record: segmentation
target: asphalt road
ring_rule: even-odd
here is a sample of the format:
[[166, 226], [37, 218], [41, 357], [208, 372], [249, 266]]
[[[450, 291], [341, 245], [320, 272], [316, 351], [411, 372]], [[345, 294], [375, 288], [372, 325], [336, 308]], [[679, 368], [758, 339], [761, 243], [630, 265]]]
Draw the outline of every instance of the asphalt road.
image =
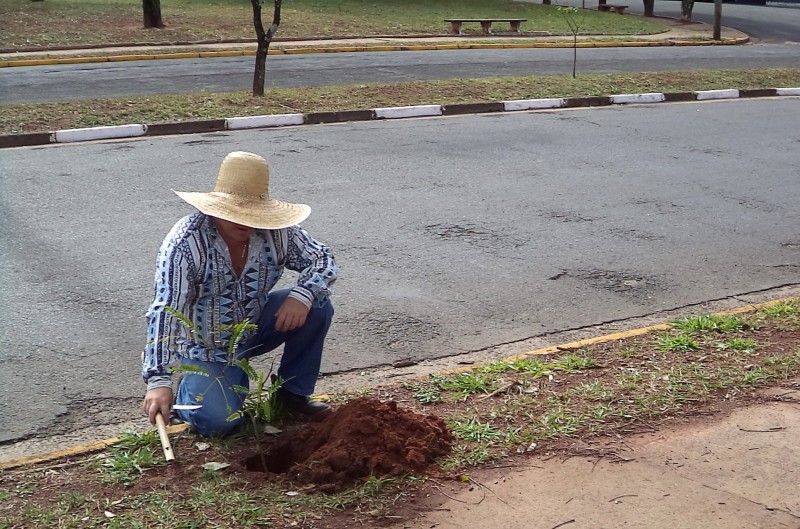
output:
[[[790, 0], [785, 2], [777, 2], [769, 1], [766, 6], [750, 5], [739, 3], [723, 3], [721, 25], [745, 32], [756, 42], [777, 44], [800, 43], [800, 1]], [[676, 0], [656, 0], [654, 10], [656, 16], [679, 18], [681, 14], [681, 3]], [[693, 21], [713, 24], [714, 2], [695, 2], [691, 17]], [[559, 0], [559, 4], [566, 5], [592, 7], [596, 5], [595, 0]], [[630, 7], [625, 11], [634, 14], [643, 14], [643, 3], [638, 0], [625, 3]], [[529, 0], [537, 4], [539, 0]]]
[[[324, 54], [272, 56], [268, 59], [267, 87], [321, 86], [516, 75], [563, 75], [571, 72], [572, 49], [520, 49], [516, 50], [481, 50]], [[252, 83], [253, 57], [179, 60], [143, 61], [0, 69], [0, 104], [34, 102], [55, 102], [83, 99], [197, 92], [217, 92], [250, 90]], [[766, 67], [800, 67], [800, 2], [785, 7], [727, 4], [723, 5], [723, 24], [747, 32], [764, 45], [709, 47], [580, 49], [578, 56], [578, 73], [667, 71], [706, 69], [736, 69]], [[657, 1], [656, 15], [676, 17], [680, 14], [679, 1]], [[694, 9], [694, 18], [699, 21], [713, 22], [713, 4], [697, 2]], [[643, 11], [640, 2], [631, 2], [629, 9], [634, 13]], [[584, 5], [584, 0], [562, 0], [561, 4]]]
[[[320, 54], [273, 56], [269, 58], [267, 86], [284, 87], [343, 85], [383, 82], [518, 75], [565, 75], [572, 72], [572, 49], [512, 49], [506, 50], [461, 50], [406, 52]], [[252, 57], [146, 61], [6, 68], [0, 69], [0, 104], [31, 102], [50, 102], [109, 97], [143, 96], [155, 94], [249, 90], [252, 85]], [[751, 45], [745, 46], [580, 49], [578, 55], [578, 73], [665, 71], [707, 69], [732, 69], [800, 66], [800, 47], [789, 45]]]
[[709, 300], [798, 282], [800, 250], [796, 143], [798, 99], [785, 98], [367, 122], [4, 150], [0, 159], [0, 207], [5, 214], [0, 239], [0, 306], [5, 308], [0, 328], [0, 444], [35, 435], [48, 436], [138, 416], [143, 387], [139, 375], [139, 354], [144, 344], [144, 312], [150, 300], [155, 251], [176, 218], [190, 210], [169, 190], [210, 190], [220, 160], [228, 151], [242, 149], [265, 154], [273, 165], [273, 196], [311, 204], [314, 212], [305, 227], [333, 247], [342, 270], [335, 294], [336, 314], [323, 366], [326, 373], [388, 364], [400, 358], [436, 358], [521, 340], [535, 335], [641, 315]]

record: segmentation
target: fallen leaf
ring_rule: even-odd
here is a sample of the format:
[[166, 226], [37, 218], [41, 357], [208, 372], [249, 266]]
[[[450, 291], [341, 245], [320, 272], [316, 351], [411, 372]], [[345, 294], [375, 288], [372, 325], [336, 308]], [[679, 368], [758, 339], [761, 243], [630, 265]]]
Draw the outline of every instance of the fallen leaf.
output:
[[105, 512], [104, 510], [104, 515], [108, 518], [110, 519], [115, 517], [116, 515], [111, 512], [106, 510]]
[[264, 433], [271, 435], [275, 435], [279, 434], [283, 431], [282, 430], [273, 426], [268, 424], [264, 426]]
[[231, 465], [227, 463], [215, 462], [209, 462], [202, 465], [205, 470], [215, 472], [226, 468]]
[[195, 445], [198, 451], [205, 451], [207, 450], [212, 446], [208, 443], [196, 443], [196, 445]]

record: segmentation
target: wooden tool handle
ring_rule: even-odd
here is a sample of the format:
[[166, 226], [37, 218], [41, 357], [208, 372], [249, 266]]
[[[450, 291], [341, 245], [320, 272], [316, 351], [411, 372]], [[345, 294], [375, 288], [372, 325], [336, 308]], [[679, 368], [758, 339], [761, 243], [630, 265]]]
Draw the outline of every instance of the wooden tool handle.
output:
[[167, 461], [174, 461], [175, 459], [166, 428], [165, 422], [162, 415], [159, 411], [156, 415], [156, 424], [164, 455]]

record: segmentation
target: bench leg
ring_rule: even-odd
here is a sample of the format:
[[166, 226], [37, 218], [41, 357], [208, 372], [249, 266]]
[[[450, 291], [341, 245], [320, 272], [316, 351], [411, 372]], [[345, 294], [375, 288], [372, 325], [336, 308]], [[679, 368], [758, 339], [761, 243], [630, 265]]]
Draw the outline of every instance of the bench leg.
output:
[[461, 30], [462, 22], [452, 21], [451, 24], [451, 33], [454, 34], [459, 35], [461, 34]]
[[482, 21], [481, 24], [483, 34], [491, 34], [491, 22], [486, 21]]
[[511, 22], [510, 23], [512, 32], [519, 33], [520, 31], [520, 22], [518, 21], [513, 21]]

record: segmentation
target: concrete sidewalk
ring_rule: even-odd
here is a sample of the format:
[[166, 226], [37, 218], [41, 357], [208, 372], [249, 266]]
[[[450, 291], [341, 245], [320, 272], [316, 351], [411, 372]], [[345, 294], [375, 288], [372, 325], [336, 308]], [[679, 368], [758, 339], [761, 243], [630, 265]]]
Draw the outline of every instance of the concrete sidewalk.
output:
[[519, 466], [478, 471], [470, 476], [475, 481], [461, 485], [443, 485], [441, 495], [433, 494], [408, 515], [414, 521], [402, 524], [404, 528], [459, 529], [463, 527], [552, 529], [566, 526], [570, 529], [611, 529], [624, 528], [659, 529], [759, 529], [800, 529], [800, 452], [797, 441], [800, 436], [800, 391], [771, 390], [772, 395], [784, 401], [738, 409], [723, 417], [710, 419], [696, 418], [688, 424], [661, 429], [652, 433], [619, 439], [614, 458], [604, 458], [601, 451], [587, 445], [579, 450], [584, 456], [567, 459], [542, 457], [518, 462]]
[[[312, 53], [366, 52], [371, 51], [404, 51], [507, 48], [536, 48], [573, 47], [571, 35], [546, 36], [533, 33], [519, 36], [448, 35], [444, 36], [398, 36], [274, 41], [270, 48], [270, 55]], [[0, 53], [0, 67], [4, 67], [158, 59], [172, 59], [255, 55], [255, 46], [254, 42], [227, 42], [172, 45], [123, 45], [94, 48], [42, 50]], [[750, 39], [745, 33], [731, 28], [722, 27], [721, 40], [713, 41], [713, 26], [698, 22], [686, 24], [670, 18], [661, 18], [669, 26], [669, 30], [663, 33], [649, 35], [591, 36], [579, 37], [578, 47], [615, 47], [733, 45], [746, 43]]]

